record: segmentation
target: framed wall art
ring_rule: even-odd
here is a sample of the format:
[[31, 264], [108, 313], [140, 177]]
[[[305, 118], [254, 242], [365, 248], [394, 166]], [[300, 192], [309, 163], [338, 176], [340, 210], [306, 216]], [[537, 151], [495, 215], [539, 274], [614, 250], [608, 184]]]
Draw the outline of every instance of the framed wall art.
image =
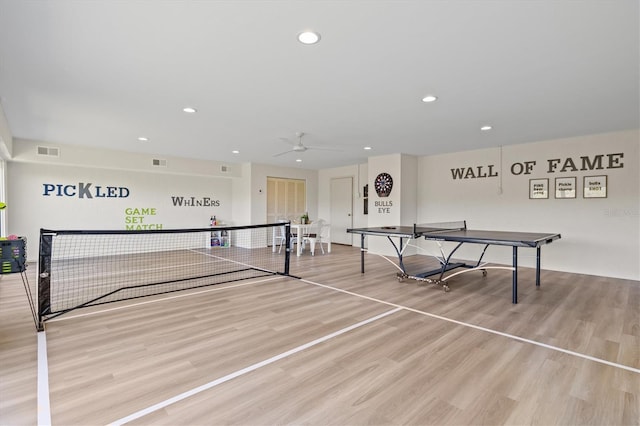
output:
[[529, 186], [529, 199], [547, 199], [549, 196], [548, 186], [549, 178], [543, 178], [541, 179], [530, 179]]
[[555, 179], [555, 199], [567, 199], [576, 198], [576, 177], [560, 177]]
[[583, 198], [607, 198], [607, 175], [600, 175], [598, 176], [585, 176], [583, 184]]

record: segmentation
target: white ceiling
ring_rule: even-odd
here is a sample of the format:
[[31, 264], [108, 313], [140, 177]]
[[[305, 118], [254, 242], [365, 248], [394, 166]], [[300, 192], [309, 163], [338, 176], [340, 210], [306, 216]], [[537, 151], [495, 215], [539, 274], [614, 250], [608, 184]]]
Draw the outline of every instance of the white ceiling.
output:
[[[635, 0], [578, 0], [322, 1], [122, 1], [0, 0], [0, 102], [14, 137], [61, 144], [93, 146], [160, 155], [217, 160], [231, 163], [252, 162], [316, 169], [366, 162], [366, 156], [396, 153], [428, 155], [635, 128], [640, 127], [639, 2]], [[273, 157], [289, 148], [280, 138], [294, 139], [301, 130], [304, 144], [337, 148], [341, 151], [312, 150]], [[301, 45], [295, 36], [307, 28], [321, 33], [321, 42], [311, 46]], [[427, 93], [439, 96], [438, 102], [428, 104], [420, 101]], [[199, 109], [195, 115], [181, 112], [186, 105]], [[478, 130], [485, 123], [495, 128], [487, 133]], [[139, 135], [150, 139], [139, 143]]]

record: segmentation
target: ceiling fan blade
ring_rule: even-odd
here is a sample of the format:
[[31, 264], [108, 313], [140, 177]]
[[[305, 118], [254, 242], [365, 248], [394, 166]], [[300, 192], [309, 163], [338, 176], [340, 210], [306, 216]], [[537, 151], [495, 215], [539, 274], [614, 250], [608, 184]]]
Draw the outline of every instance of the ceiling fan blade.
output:
[[330, 151], [342, 152], [343, 150], [341, 149], [329, 147], [315, 146], [306, 146], [307, 149], [319, 150]]
[[274, 154], [273, 157], [276, 157], [281, 156], [288, 153], [293, 152], [295, 151], [292, 150], [288, 150], [277, 154]]

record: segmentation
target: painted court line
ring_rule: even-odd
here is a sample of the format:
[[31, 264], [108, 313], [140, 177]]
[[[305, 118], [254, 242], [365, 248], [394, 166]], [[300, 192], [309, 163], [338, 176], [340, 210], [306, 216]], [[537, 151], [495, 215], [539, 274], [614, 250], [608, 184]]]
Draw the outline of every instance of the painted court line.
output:
[[212, 254], [199, 251], [195, 250], [190, 250], [200, 254], [215, 259], [222, 261], [233, 263], [246, 267], [266, 272], [274, 272], [269, 270], [245, 263], [218, 256]]
[[154, 412], [172, 404], [180, 401], [221, 384], [290, 356], [331, 339], [395, 313], [403, 309], [398, 307], [342, 329], [297, 347], [290, 350], [229, 374], [210, 382], [185, 392], [113, 422], [109, 425], [122, 425]]
[[51, 415], [49, 393], [48, 368], [46, 333], [43, 331], [37, 333], [37, 422], [38, 426], [47, 426], [51, 425]]
[[299, 280], [310, 284], [340, 292], [387, 305], [434, 318], [493, 334], [552, 350], [581, 358], [602, 364], [640, 374], [640, 369], [609, 361], [573, 351], [557, 347], [525, 338], [476, 325], [456, 320], [405, 306], [363, 295], [346, 290], [318, 283], [304, 279]]

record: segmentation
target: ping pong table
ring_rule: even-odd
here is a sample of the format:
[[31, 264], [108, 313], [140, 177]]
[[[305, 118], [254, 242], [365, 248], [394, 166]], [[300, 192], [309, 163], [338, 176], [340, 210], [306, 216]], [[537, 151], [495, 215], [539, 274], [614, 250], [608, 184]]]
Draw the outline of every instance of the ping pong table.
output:
[[[480, 269], [485, 277], [488, 269], [507, 269], [512, 270], [512, 303], [517, 304], [517, 279], [518, 247], [536, 248], [536, 286], [540, 287], [540, 270], [541, 246], [561, 238], [561, 234], [479, 230], [468, 230], [465, 221], [455, 222], [407, 226], [390, 226], [346, 229], [348, 233], [361, 235], [361, 272], [364, 273], [365, 236], [384, 236], [390, 241], [398, 257], [398, 265], [401, 272], [396, 275], [399, 281], [407, 278], [441, 285], [445, 291], [449, 291], [449, 287], [446, 281], [450, 278], [463, 272]], [[411, 240], [423, 238], [438, 243], [442, 257], [436, 257], [441, 264], [439, 268], [416, 274], [408, 274], [403, 262], [403, 255]], [[489, 266], [481, 261], [487, 249], [490, 245], [512, 246], [512, 267], [496, 266]], [[451, 261], [453, 254], [465, 243], [485, 245], [476, 264]], [[452, 242], [457, 244], [447, 254], [440, 242]], [[444, 276], [446, 272], [458, 268], [465, 268], [464, 270]], [[399, 239], [399, 245], [394, 239]]]

